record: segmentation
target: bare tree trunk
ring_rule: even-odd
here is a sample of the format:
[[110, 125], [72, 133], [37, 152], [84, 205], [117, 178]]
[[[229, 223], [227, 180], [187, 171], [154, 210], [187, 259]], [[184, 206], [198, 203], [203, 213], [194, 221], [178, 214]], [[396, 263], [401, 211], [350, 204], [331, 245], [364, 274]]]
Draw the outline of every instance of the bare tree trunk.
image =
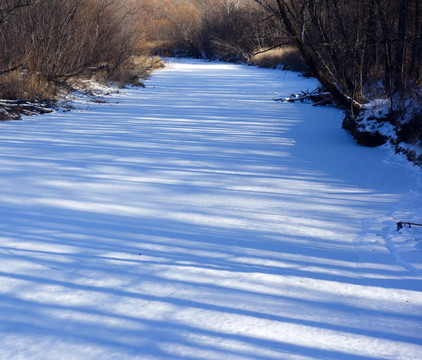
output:
[[422, 74], [422, 68], [421, 70], [422, 64], [422, 1], [418, 0], [415, 0], [414, 11], [414, 37], [412, 46], [411, 61], [411, 69], [414, 73], [417, 80], [421, 80]]
[[406, 41], [407, 41], [406, 36], [406, 13], [408, 9], [408, 0], [400, 0], [399, 7], [398, 25], [397, 34], [397, 41], [395, 58], [394, 71], [394, 90], [400, 92], [404, 89], [405, 83], [405, 73], [406, 63], [405, 59]]

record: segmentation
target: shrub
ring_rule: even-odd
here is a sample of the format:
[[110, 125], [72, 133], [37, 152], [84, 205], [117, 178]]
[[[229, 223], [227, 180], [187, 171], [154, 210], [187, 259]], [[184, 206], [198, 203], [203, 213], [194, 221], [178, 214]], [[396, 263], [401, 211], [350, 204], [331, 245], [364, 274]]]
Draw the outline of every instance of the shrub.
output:
[[267, 68], [276, 68], [281, 66], [285, 69], [301, 72], [309, 71], [301, 56], [299, 52], [296, 48], [292, 47], [284, 47], [261, 52], [253, 57], [251, 61], [254, 65], [255, 64], [260, 67]]
[[164, 64], [160, 58], [155, 56], [154, 57], [144, 56], [131, 56], [120, 67], [111, 70], [107, 68], [107, 70], [96, 74], [95, 80], [100, 81], [111, 81], [116, 83], [121, 88], [129, 84], [135, 86], [143, 86], [141, 81], [149, 77], [154, 70], [164, 67]]
[[[39, 2], [33, 2], [31, 6], [22, 7], [15, 16], [10, 16], [7, 22], [0, 23], [0, 46], [3, 50], [0, 54], [0, 74], [6, 74], [15, 71], [19, 71], [1, 78], [4, 96], [11, 97], [37, 97], [49, 93], [45, 88], [46, 82], [52, 87], [60, 85], [66, 85], [69, 79], [107, 69], [112, 73], [123, 72], [122, 68], [128, 64], [131, 56], [140, 52], [142, 33], [137, 27], [138, 20], [132, 12], [130, 7], [127, 3], [122, 4], [116, 0], [44, 0]], [[10, 90], [5, 89], [11, 85], [6, 85], [12, 77], [15, 81]], [[35, 93], [33, 87], [38, 88]]]
[[54, 84], [50, 84], [44, 79], [38, 75], [35, 75], [28, 72], [14, 71], [0, 75], [0, 99], [14, 99], [37, 100], [41, 100], [49, 98], [54, 98], [58, 92], [58, 88]]

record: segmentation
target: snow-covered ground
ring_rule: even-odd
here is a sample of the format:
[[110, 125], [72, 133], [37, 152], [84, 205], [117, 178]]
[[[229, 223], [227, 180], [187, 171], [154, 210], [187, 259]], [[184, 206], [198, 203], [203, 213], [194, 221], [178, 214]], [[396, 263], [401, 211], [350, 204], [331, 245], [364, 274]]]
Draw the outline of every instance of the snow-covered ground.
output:
[[130, 89], [110, 97], [107, 104], [77, 102], [78, 111], [55, 113], [0, 125], [0, 359], [75, 360], [244, 359], [416, 360], [422, 358], [422, 228], [396, 230], [396, 221], [422, 222], [422, 172], [386, 147], [371, 149], [355, 145], [350, 135], [340, 129], [343, 114], [338, 110], [297, 103], [278, 103], [271, 99], [317, 86], [314, 80], [300, 78], [294, 73], [228, 64], [181, 60], [156, 73], [147, 82], [147, 89]]

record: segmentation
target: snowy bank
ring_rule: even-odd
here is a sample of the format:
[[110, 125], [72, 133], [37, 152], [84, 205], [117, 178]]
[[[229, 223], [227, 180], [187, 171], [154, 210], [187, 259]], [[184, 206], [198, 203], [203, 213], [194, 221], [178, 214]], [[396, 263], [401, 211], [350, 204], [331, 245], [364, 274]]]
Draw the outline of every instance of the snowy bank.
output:
[[392, 110], [388, 100], [377, 99], [365, 105], [363, 111], [355, 117], [349, 113], [343, 122], [343, 127], [350, 132], [358, 143], [367, 146], [374, 147], [389, 144], [395, 152], [404, 154], [410, 162], [422, 167], [422, 113], [420, 108], [414, 104], [408, 105], [403, 101], [403, 107], [398, 110]]

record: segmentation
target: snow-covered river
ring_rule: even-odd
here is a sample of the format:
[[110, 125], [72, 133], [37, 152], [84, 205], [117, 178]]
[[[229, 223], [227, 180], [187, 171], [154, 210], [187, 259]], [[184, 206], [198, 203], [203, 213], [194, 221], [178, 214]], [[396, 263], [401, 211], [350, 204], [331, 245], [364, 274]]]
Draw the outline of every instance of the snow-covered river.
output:
[[145, 89], [129, 89], [108, 98], [109, 103], [76, 103], [80, 110], [55, 113], [0, 125], [0, 360], [52, 360], [158, 360], [162, 359], [275, 360], [323, 359], [338, 360], [422, 360], [422, 228], [396, 230], [396, 221], [422, 221], [422, 173], [386, 147], [371, 149], [357, 146], [341, 127], [342, 113], [338, 110], [297, 103], [274, 102], [273, 98], [316, 87], [315, 80], [301, 78], [293, 73], [230, 64], [180, 60], [153, 74]]

